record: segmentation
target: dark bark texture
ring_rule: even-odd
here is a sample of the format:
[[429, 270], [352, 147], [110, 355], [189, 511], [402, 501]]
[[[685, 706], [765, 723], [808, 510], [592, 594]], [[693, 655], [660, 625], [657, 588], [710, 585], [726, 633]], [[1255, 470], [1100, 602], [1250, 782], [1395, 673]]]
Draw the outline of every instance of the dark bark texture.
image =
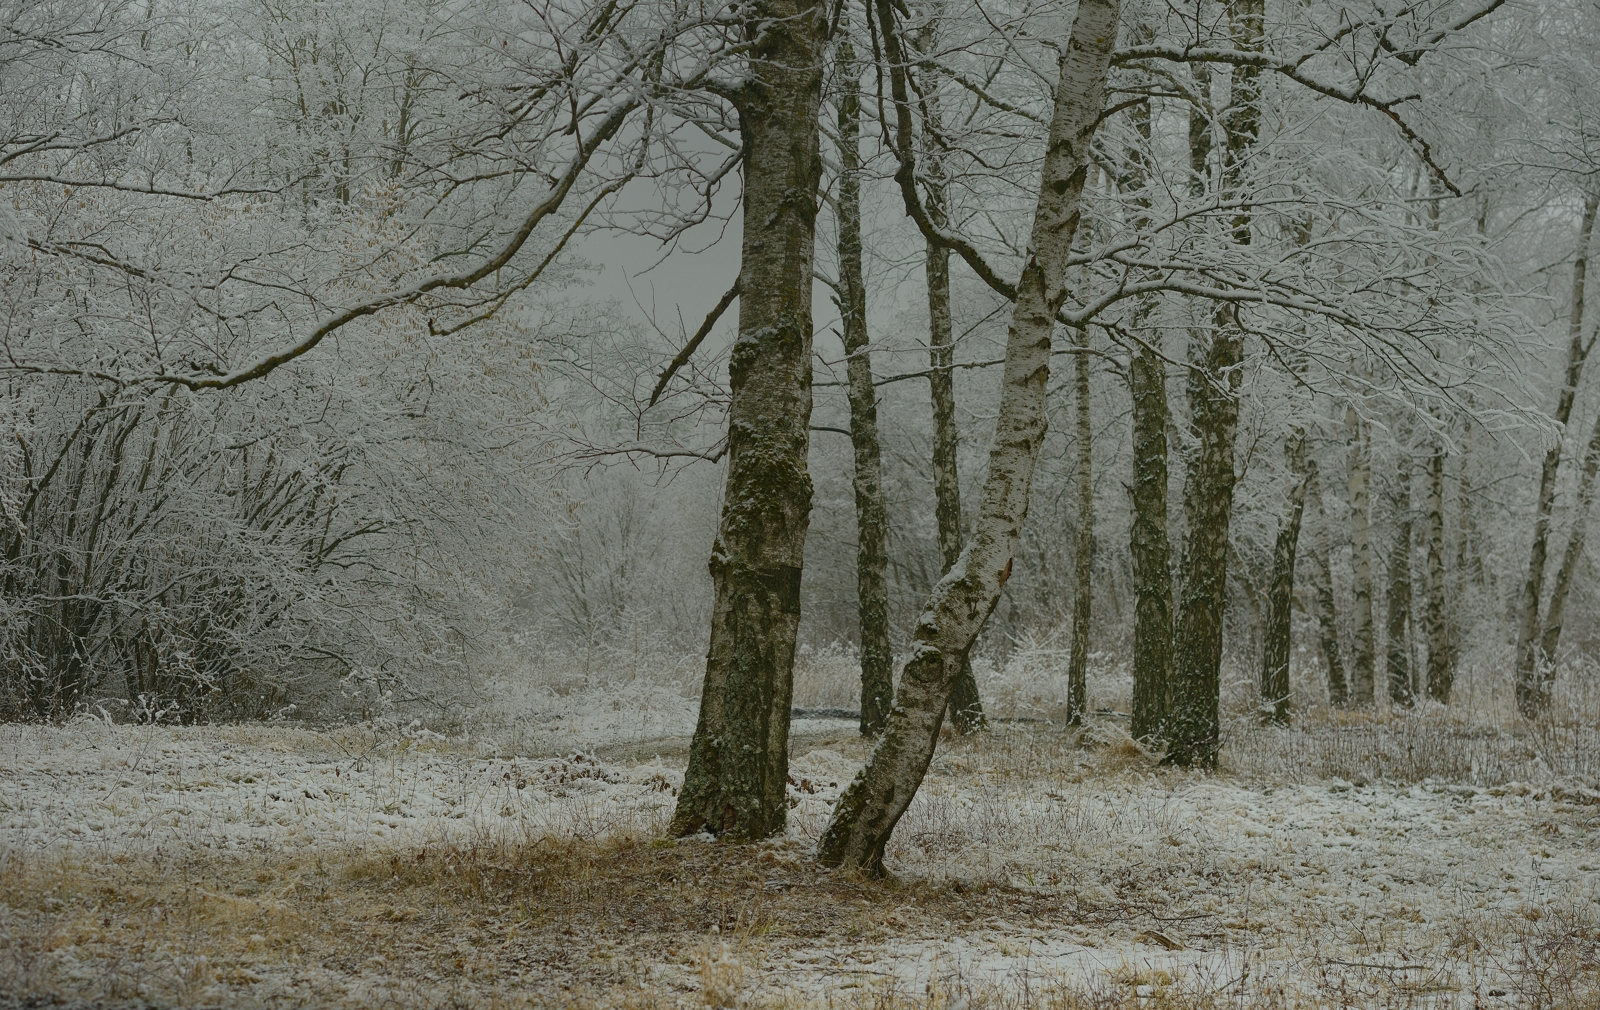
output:
[[847, 366], [850, 430], [854, 459], [853, 482], [858, 533], [857, 580], [861, 673], [859, 729], [863, 735], [874, 736], [881, 731], [893, 701], [893, 658], [888, 625], [887, 524], [882, 481], [881, 455], [867, 321], [862, 249], [859, 141], [861, 110], [855, 56], [846, 33], [838, 51], [839, 84], [838, 121], [841, 170], [837, 203], [840, 307]]
[[[1131, 348], [1128, 375], [1131, 400], [1133, 467], [1131, 497], [1130, 551], [1135, 587], [1135, 605], [1132, 668], [1133, 682], [1130, 731], [1134, 738], [1154, 745], [1164, 739], [1172, 654], [1172, 580], [1168, 525], [1168, 426], [1170, 422], [1165, 362], [1156, 345], [1160, 332], [1149, 326], [1157, 305], [1153, 296], [1138, 300], [1134, 309], [1133, 330], [1144, 341]], [[1149, 167], [1143, 146], [1129, 148], [1126, 188], [1133, 194], [1139, 228], [1148, 226], [1150, 201], [1147, 193]], [[1147, 143], [1151, 137], [1150, 103], [1142, 103], [1129, 112], [1138, 137]], [[1142, 41], [1152, 34], [1142, 25], [1135, 31]]]
[[1443, 517], [1445, 452], [1441, 442], [1428, 457], [1427, 470], [1428, 482], [1426, 495], [1427, 581], [1428, 594], [1425, 616], [1425, 631], [1427, 642], [1426, 690], [1429, 697], [1441, 703], [1448, 703], [1453, 686], [1455, 660], [1452, 631], [1448, 612], [1446, 572], [1444, 558], [1444, 528]]
[[[1543, 711], [1548, 701], [1548, 655], [1540, 648], [1540, 607], [1554, 499], [1562, 451], [1562, 440], [1559, 436], [1545, 456], [1541, 470], [1530, 559], [1520, 599], [1516, 655], [1515, 692], [1519, 711], [1530, 719]], [[1563, 430], [1568, 423], [1589, 348], [1583, 339], [1585, 286], [1588, 251], [1600, 202], [1599, 192], [1586, 198], [1581, 221], [1578, 249], [1573, 271], [1567, 366], [1553, 417]]]
[[[1243, 337], [1235, 303], [1216, 307], [1209, 333], [1192, 342], [1188, 389], [1192, 428], [1200, 443], [1191, 462], [1183, 496], [1187, 535], [1180, 568], [1181, 592], [1177, 622], [1170, 704], [1167, 762], [1186, 767], [1215, 768], [1220, 744], [1219, 708], [1220, 681], [1233, 492], [1235, 484], [1234, 451], [1239, 412], [1238, 391], [1242, 381]], [[1229, 109], [1225, 122], [1224, 183], [1230, 197], [1242, 200], [1233, 220], [1233, 242], [1247, 246], [1252, 237], [1245, 166], [1260, 133], [1260, 68], [1249, 66], [1233, 66]], [[1235, 0], [1229, 6], [1234, 47], [1244, 51], [1260, 51], [1264, 45], [1264, 0]], [[1191, 160], [1197, 161], [1198, 136], [1191, 124]]]
[[1310, 554], [1314, 607], [1318, 623], [1319, 643], [1326, 664], [1329, 701], [1333, 707], [1344, 707], [1348, 702], [1348, 687], [1338, 631], [1336, 602], [1333, 589], [1328, 530], [1329, 526], [1320, 485], [1320, 474], [1316, 458], [1306, 460], [1307, 506], [1314, 511], [1316, 519]]
[[1263, 667], [1260, 685], [1262, 716], [1268, 721], [1286, 725], [1290, 719], [1290, 693], [1289, 665], [1291, 645], [1292, 603], [1297, 551], [1306, 495], [1306, 435], [1302, 429], [1290, 433], [1285, 449], [1291, 484], [1276, 541], [1263, 630]]
[[752, 82], [737, 101], [745, 176], [738, 336], [729, 360], [730, 397], [724, 506], [709, 566], [713, 582], [712, 625], [700, 711], [684, 781], [670, 829], [674, 835], [709, 830], [737, 841], [763, 838], [783, 831], [786, 825], [787, 746], [804, 543], [809, 521], [813, 485], [807, 469], [811, 404], [812, 288], [816, 194], [820, 173], [818, 122], [827, 9], [813, 0], [760, 0], [747, 15]]
[[1373, 620], [1371, 536], [1370, 525], [1370, 459], [1366, 426], [1352, 406], [1347, 412], [1349, 497], [1352, 549], [1354, 627], [1350, 700], [1355, 706], [1370, 707], [1374, 702], [1375, 642]]
[[1075, 555], [1074, 617], [1069, 662], [1069, 724], [1080, 725], [1087, 711], [1086, 677], [1090, 626], [1092, 615], [1092, 586], [1094, 522], [1092, 463], [1092, 436], [1089, 357], [1087, 329], [1079, 329], [1078, 345], [1082, 352], [1075, 355], [1076, 438], [1078, 443], [1078, 534]]
[[[925, 265], [929, 309], [930, 385], [934, 425], [933, 454], [937, 526], [942, 558], [941, 577], [959, 560], [962, 548], [962, 515], [957, 457], [958, 443], [954, 389], [954, 346], [950, 293], [950, 253], [947, 247], [927, 239]], [[928, 150], [922, 170], [927, 216], [935, 228], [942, 229], [948, 225], [946, 180], [944, 168], [939, 98], [935, 80], [921, 88], [922, 130]], [[964, 735], [984, 729], [988, 725], [968, 654], [962, 657], [960, 670], [951, 692], [949, 714], [956, 730]], [[939, 18], [929, 17], [912, 41], [918, 52], [926, 55], [935, 49]]]
[[1411, 656], [1408, 633], [1411, 615], [1412, 588], [1411, 559], [1413, 521], [1411, 511], [1410, 489], [1412, 462], [1410, 455], [1402, 449], [1397, 463], [1394, 503], [1394, 537], [1389, 560], [1386, 631], [1387, 638], [1386, 669], [1389, 697], [1392, 703], [1409, 707], [1414, 703]]
[[1151, 348], [1141, 347], [1132, 352], [1129, 374], [1133, 405], [1133, 514], [1130, 535], [1130, 549], [1135, 585], [1133, 661], [1132, 735], [1136, 739], [1155, 742], [1164, 738], [1172, 654], [1172, 579], [1168, 534], [1168, 454], [1167, 427], [1169, 420], [1164, 359]]

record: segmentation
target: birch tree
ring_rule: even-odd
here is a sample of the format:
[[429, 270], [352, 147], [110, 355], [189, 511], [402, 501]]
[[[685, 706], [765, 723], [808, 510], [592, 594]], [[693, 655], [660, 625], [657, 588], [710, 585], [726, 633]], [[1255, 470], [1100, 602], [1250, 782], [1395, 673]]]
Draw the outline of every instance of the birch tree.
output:
[[[818, 861], [827, 866], [849, 865], [881, 873], [884, 846], [920, 783], [931, 758], [960, 661], [997, 602], [1010, 573], [1021, 521], [1026, 515], [1031, 478], [1046, 424], [1044, 397], [1055, 318], [1066, 298], [1067, 261], [1080, 218], [1080, 206], [1094, 131], [1104, 107], [1106, 82], [1117, 35], [1119, 0], [1080, 0], [1070, 33], [1061, 51], [1055, 106], [1038, 195], [1028, 263], [1016, 287], [1016, 306], [1008, 335], [1000, 411], [974, 532], [957, 565], [939, 582], [914, 631], [913, 653], [903, 670], [889, 724], [866, 766], [842, 795], [818, 846]], [[905, 63], [899, 43], [884, 31], [885, 55], [893, 65]], [[895, 23], [889, 0], [879, 0], [879, 25], [886, 30]], [[905, 102], [905, 92], [896, 84], [896, 101]]]

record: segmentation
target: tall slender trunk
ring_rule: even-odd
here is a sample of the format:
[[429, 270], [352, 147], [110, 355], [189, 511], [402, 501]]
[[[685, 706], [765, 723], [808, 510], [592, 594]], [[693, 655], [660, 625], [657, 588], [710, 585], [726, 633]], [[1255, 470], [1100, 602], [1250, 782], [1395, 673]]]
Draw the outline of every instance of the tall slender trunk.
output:
[[1077, 330], [1080, 353], [1075, 355], [1076, 433], [1078, 444], [1078, 533], [1075, 558], [1074, 616], [1069, 665], [1069, 722], [1074, 725], [1081, 724], [1087, 711], [1086, 673], [1092, 604], [1093, 524], [1092, 431], [1090, 405], [1090, 375], [1087, 327]]
[[1444, 531], [1443, 514], [1445, 449], [1442, 441], [1436, 443], [1427, 463], [1428, 483], [1426, 501], [1428, 594], [1425, 617], [1428, 663], [1426, 674], [1426, 689], [1429, 697], [1441, 703], [1448, 703], [1452, 689], [1455, 660], [1447, 604], [1447, 588], [1444, 558]]
[[838, 124], [841, 167], [838, 198], [839, 279], [854, 462], [853, 480], [858, 531], [857, 577], [861, 672], [859, 729], [864, 736], [880, 733], [893, 701], [892, 656], [888, 627], [887, 528], [874, 386], [866, 318], [866, 297], [862, 256], [859, 140], [861, 109], [855, 55], [848, 36], [848, 21], [840, 18], [841, 42], [836, 56], [839, 75]]
[[[1184, 501], [1187, 537], [1180, 567], [1181, 596], [1177, 623], [1166, 761], [1176, 765], [1215, 768], [1220, 744], [1220, 682], [1233, 490], [1235, 485], [1234, 452], [1239, 410], [1238, 391], [1242, 382], [1243, 336], [1236, 303], [1224, 303], [1214, 310], [1209, 338], [1192, 347], [1188, 389], [1193, 427], [1200, 442], [1185, 484]], [[1260, 133], [1260, 68], [1251, 66], [1233, 66], [1227, 127], [1223, 182], [1230, 197], [1247, 201], [1246, 163]], [[1234, 47], [1248, 52], [1264, 49], [1264, 0], [1232, 0], [1229, 9]], [[1247, 246], [1252, 240], [1251, 211], [1245, 201], [1232, 219], [1232, 241]], [[1191, 159], [1196, 144], [1191, 130]]]
[[[827, 866], [847, 865], [881, 873], [884, 846], [919, 786], [933, 754], [952, 684], [963, 656], [992, 611], [1010, 574], [1021, 525], [1026, 516], [1033, 472], [1046, 427], [1045, 395], [1055, 318], [1065, 300], [1066, 267], [1077, 227], [1092, 138], [1105, 105], [1105, 88], [1117, 33], [1120, 0], [1079, 0], [1069, 40], [1061, 52], [1054, 113], [1047, 143], [1027, 261], [1019, 282], [1007, 343], [998, 417], [976, 524], [961, 559], [936, 587], [916, 627], [911, 657], [903, 670], [889, 724], [865, 766], [839, 800], [818, 845], [817, 860]], [[893, 30], [895, 15], [892, 0], [878, 0], [880, 33], [890, 64], [906, 65]], [[892, 78], [896, 103], [908, 101], [902, 77]]]
[[[1172, 653], [1172, 579], [1168, 530], [1168, 452], [1167, 427], [1171, 420], [1166, 387], [1166, 364], [1155, 345], [1160, 337], [1147, 326], [1158, 308], [1154, 295], [1138, 300], [1134, 309], [1133, 331], [1146, 341], [1130, 349], [1129, 378], [1132, 413], [1133, 470], [1130, 550], [1135, 586], [1131, 731], [1133, 738], [1155, 743], [1164, 737]], [[1149, 225], [1148, 173], [1144, 148], [1131, 148], [1128, 189], [1135, 194], [1136, 228]], [[1142, 103], [1129, 112], [1139, 138], [1147, 143], [1151, 138], [1150, 103]], [[1149, 31], [1141, 26], [1140, 39], [1147, 39]]]
[[699, 716], [671, 829], [677, 835], [707, 829], [736, 840], [763, 838], [786, 828], [787, 745], [804, 544], [813, 490], [807, 467], [811, 403], [812, 293], [816, 192], [820, 176], [819, 119], [826, 9], [815, 0], [758, 0], [746, 18], [751, 83], [737, 100], [743, 152], [744, 187], [738, 335], [729, 360], [730, 401], [724, 505], [709, 565], [713, 583], [711, 634]]
[[1473, 499], [1475, 493], [1471, 478], [1471, 466], [1473, 458], [1472, 420], [1470, 414], [1463, 417], [1460, 464], [1457, 479], [1457, 511], [1458, 517], [1456, 546], [1458, 578], [1464, 578], [1470, 573], [1471, 581], [1481, 589], [1487, 587], [1488, 577], [1478, 543], [1478, 533]]
[[1389, 561], [1386, 629], [1387, 635], [1386, 668], [1389, 697], [1391, 702], [1410, 707], [1413, 703], [1411, 656], [1407, 632], [1411, 614], [1411, 575], [1412, 523], [1410, 493], [1411, 474], [1413, 462], [1409, 453], [1402, 446], [1398, 452], [1394, 506], [1394, 540]]
[[1541, 640], [1540, 648], [1548, 663], [1554, 663], [1563, 627], [1565, 606], [1577, 567], [1582, 559], [1586, 543], [1586, 532], [1595, 496], [1597, 471], [1600, 471], [1600, 415], [1597, 416], [1585, 453], [1576, 503], [1573, 508], [1572, 524], [1561, 565], [1555, 579]]
[[1285, 448], [1291, 483], [1284, 517], [1280, 525], [1275, 545], [1271, 583], [1269, 587], [1263, 636], [1263, 667], [1261, 679], [1261, 711], [1266, 720], [1286, 725], [1290, 718], [1290, 693], [1289, 665], [1291, 645], [1292, 603], [1297, 550], [1306, 496], [1308, 476], [1305, 430], [1296, 428], [1288, 437]]
[[[1562, 448], [1562, 438], [1560, 433], [1546, 454], [1541, 470], [1530, 559], [1520, 601], [1516, 655], [1515, 692], [1519, 709], [1526, 718], [1536, 716], [1546, 705], [1545, 675], [1539, 668], [1547, 660], [1539, 646], [1539, 608], [1542, 591], [1550, 525]], [[1598, 192], [1586, 198], [1581, 222], [1578, 249], [1574, 264], [1569, 329], [1569, 344], [1567, 365], [1554, 416], [1563, 433], [1569, 418], [1589, 347], [1583, 340], [1585, 282], [1588, 254], [1600, 197]]]
[[1370, 707], [1374, 702], [1375, 650], [1372, 591], [1373, 585], [1370, 531], [1370, 448], [1368, 431], [1353, 406], [1347, 409], [1349, 499], [1352, 549], [1354, 627], [1350, 700], [1355, 706]]
[[1330, 705], [1343, 708], [1348, 702], [1348, 688], [1338, 632], [1336, 603], [1333, 588], [1328, 530], [1329, 526], [1320, 485], [1320, 474], [1316, 458], [1306, 460], [1306, 492], [1309, 505], [1315, 511], [1317, 519], [1313, 534], [1311, 556], [1312, 566], [1311, 575], [1319, 633], [1319, 643], [1327, 668], [1327, 683]]
[[1132, 352], [1129, 374], [1133, 405], [1133, 516], [1130, 534], [1130, 549], [1136, 588], [1133, 654], [1132, 736], [1154, 742], [1164, 737], [1172, 654], [1172, 577], [1167, 529], [1168, 455], [1167, 428], [1170, 416], [1166, 393], [1165, 362], [1153, 348], [1142, 346]]
[[[958, 438], [954, 390], [954, 348], [950, 288], [950, 250], [932, 241], [926, 243], [925, 270], [929, 311], [930, 390], [933, 413], [933, 467], [938, 537], [942, 558], [941, 578], [958, 561], [962, 548], [962, 514], [958, 466]], [[924, 129], [930, 151], [923, 164], [927, 213], [936, 226], [942, 228], [948, 224], [946, 184], [941, 153], [938, 147], [937, 124], [927, 121], [938, 117], [938, 96], [924, 87]], [[951, 691], [949, 714], [958, 733], [967, 734], [984, 729], [987, 723], [968, 653], [961, 657], [960, 670]], [[938, 18], [930, 18], [915, 42], [921, 51], [932, 49], [932, 33]]]

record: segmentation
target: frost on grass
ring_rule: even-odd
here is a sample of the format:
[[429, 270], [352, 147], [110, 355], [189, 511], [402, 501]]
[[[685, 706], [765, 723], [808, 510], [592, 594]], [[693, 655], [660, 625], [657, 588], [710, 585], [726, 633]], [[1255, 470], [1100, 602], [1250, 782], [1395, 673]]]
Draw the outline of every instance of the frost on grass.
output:
[[[809, 850], [866, 749], [850, 729], [804, 744], [791, 763], [791, 835], [759, 847], [658, 839], [680, 775], [666, 762], [609, 762], [588, 754], [511, 760], [421, 731], [113, 727], [93, 723], [0, 729], [0, 971], [8, 984], [97, 995], [136, 995], [187, 1005], [303, 1005], [310, 991], [327, 1006], [562, 1005], [584, 1000], [645, 1006], [1269, 1006], [1585, 1006], [1594, 1000], [1600, 937], [1599, 783], [1575, 774], [1583, 747], [1540, 756], [1538, 738], [1464, 730], [1435, 713], [1359, 726], [1371, 746], [1345, 753], [1314, 720], [1287, 735], [1236, 731], [1222, 776], [1162, 771], [1108, 719], [1080, 734], [1032, 724], [945, 742], [887, 854], [894, 878], [875, 882], [818, 871]], [[1456, 777], [1366, 773], [1427, 742], [1478, 757]], [[1297, 760], [1270, 773], [1273, 754]]]

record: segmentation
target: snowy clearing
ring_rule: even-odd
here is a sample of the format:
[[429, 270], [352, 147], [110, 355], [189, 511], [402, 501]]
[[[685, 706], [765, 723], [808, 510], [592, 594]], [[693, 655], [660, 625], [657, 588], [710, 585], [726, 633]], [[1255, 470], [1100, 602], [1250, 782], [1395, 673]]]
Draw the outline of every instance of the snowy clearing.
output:
[[748, 1005], [978, 1001], [1071, 1006], [1069, 999], [1147, 1004], [1564, 1006], [1594, 999], [1600, 892], [1600, 793], [1572, 780], [1498, 784], [1302, 782], [1199, 776], [1162, 770], [1104, 726], [1082, 736], [1032, 725], [946, 742], [888, 854], [895, 879], [875, 883], [820, 873], [809, 861], [809, 847], [866, 751], [847, 723], [809, 723], [792, 760], [790, 836], [755, 848], [658, 839], [681, 776], [677, 760], [492, 757], [423, 730], [131, 727], [80, 721], [63, 727], [0, 727], [0, 921], [4, 978], [12, 985], [105, 998], [141, 997], [184, 1005], [514, 1005], [585, 1000], [694, 1005], [731, 986]]

